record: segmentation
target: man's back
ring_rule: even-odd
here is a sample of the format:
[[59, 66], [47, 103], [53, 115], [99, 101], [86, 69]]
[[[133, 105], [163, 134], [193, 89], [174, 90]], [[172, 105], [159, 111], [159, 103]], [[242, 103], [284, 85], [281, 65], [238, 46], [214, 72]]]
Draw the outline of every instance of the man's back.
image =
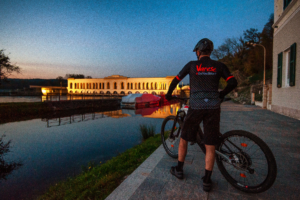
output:
[[191, 108], [196, 109], [215, 109], [219, 108], [220, 104], [219, 93], [218, 91], [219, 81], [221, 77], [227, 80], [232, 76], [229, 71], [227, 67], [223, 63], [216, 61], [212, 60], [208, 57], [203, 57], [199, 60], [189, 62], [181, 71], [178, 75], [178, 79], [183, 79], [188, 73], [190, 77], [190, 85], [191, 93], [190, 104]]

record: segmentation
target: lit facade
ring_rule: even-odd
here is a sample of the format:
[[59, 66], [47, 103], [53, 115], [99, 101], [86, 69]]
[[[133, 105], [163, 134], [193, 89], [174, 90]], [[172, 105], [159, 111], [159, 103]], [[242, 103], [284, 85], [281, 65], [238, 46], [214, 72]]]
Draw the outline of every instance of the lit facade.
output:
[[[172, 81], [176, 76], [159, 77], [155, 78], [131, 78], [119, 75], [114, 75], [103, 78], [81, 79], [68, 78], [68, 93], [75, 94], [112, 94], [125, 95], [139, 93], [155, 94], [159, 95], [162, 94], [166, 94]], [[178, 85], [173, 94], [177, 94], [179, 89]]]
[[275, 112], [299, 119], [300, 119], [300, 53], [299, 49], [300, 39], [300, 0], [274, 0], [274, 22], [273, 26], [274, 30], [273, 49], [273, 69], [272, 92], [272, 101], [271, 110]]

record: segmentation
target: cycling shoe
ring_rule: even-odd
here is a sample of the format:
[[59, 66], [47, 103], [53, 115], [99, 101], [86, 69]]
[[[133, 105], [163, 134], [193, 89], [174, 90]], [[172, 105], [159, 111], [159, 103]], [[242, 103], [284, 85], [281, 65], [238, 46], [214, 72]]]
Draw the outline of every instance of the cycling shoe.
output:
[[205, 192], [209, 192], [212, 188], [212, 183], [210, 179], [208, 183], [204, 182], [204, 177], [202, 177], [203, 183], [203, 189]]
[[171, 171], [170, 169], [171, 174], [178, 178], [179, 179], [183, 179], [183, 171], [177, 171], [176, 166], [171, 167]]

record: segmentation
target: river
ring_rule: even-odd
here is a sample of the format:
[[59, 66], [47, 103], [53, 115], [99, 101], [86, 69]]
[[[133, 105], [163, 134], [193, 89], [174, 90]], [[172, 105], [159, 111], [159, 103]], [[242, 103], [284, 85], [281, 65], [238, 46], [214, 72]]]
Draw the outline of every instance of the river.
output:
[[6, 153], [3, 158], [6, 163], [20, 163], [22, 166], [8, 174], [4, 179], [0, 179], [0, 196], [2, 200], [9, 199], [33, 199], [45, 192], [50, 185], [67, 178], [79, 174], [82, 170], [82, 166], [87, 166], [90, 161], [97, 163], [104, 162], [132, 147], [141, 143], [142, 139], [139, 129], [140, 124], [154, 125], [158, 134], [164, 117], [174, 114], [179, 107], [178, 103], [173, 105], [165, 106], [158, 108], [148, 108], [136, 110], [119, 109], [115, 111], [99, 112], [53, 118], [36, 119], [32, 120], [8, 123], [0, 125], [0, 136], [5, 135], [2, 140], [5, 143], [11, 140], [11, 145], [10, 152]]

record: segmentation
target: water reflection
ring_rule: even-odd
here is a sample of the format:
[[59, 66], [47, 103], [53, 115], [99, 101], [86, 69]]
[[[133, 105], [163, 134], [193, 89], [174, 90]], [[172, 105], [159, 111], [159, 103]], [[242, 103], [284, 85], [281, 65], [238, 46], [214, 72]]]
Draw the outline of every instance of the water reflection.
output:
[[3, 138], [6, 136], [4, 135], [0, 137], [0, 182], [2, 179], [7, 180], [7, 176], [12, 173], [12, 171], [16, 170], [17, 169], [23, 165], [21, 162], [8, 162], [4, 160], [4, 156], [5, 154], [10, 152], [10, 148], [11, 140], [5, 143], [3, 140]]
[[[4, 158], [6, 162], [12, 163], [11, 161], [21, 160], [25, 164], [16, 171], [17, 167], [6, 176], [7, 180], [0, 183], [0, 200], [23, 199], [34, 199], [39, 195], [43, 194], [51, 185], [80, 173], [83, 166], [87, 166], [89, 162], [102, 163], [136, 145], [141, 143], [142, 139], [139, 127], [140, 124], [151, 124], [155, 125], [155, 132], [160, 134], [160, 128], [164, 118], [169, 115], [174, 115], [179, 108], [179, 104], [174, 104], [166, 106], [133, 110], [125, 109], [120, 109], [112, 111], [96, 111], [90, 110], [85, 112], [81, 110], [66, 112], [57, 112], [46, 118], [2, 124], [0, 126], [1, 133], [5, 133], [7, 141], [12, 140], [14, 145], [13, 152], [9, 153]], [[48, 126], [52, 128], [44, 128]]]
[[71, 124], [76, 123], [83, 122], [91, 120], [96, 120], [98, 119], [110, 117], [114, 118], [118, 118], [127, 117], [131, 115], [124, 113], [122, 113], [122, 110], [116, 110], [116, 111], [96, 112], [90, 113], [78, 114], [67, 116], [51, 118], [42, 118], [42, 122], [43, 121], [47, 122], [47, 126], [48, 128], [56, 126]]
[[149, 118], [164, 118], [170, 115], [176, 115], [177, 112], [180, 107], [180, 106], [179, 102], [178, 104], [172, 104], [167, 106], [157, 107], [152, 107], [140, 109], [123, 109], [112, 111], [101, 112], [97, 112], [78, 114], [66, 116], [59, 116], [52, 118], [42, 118], [42, 122], [43, 121], [47, 122], [47, 127], [49, 128], [51, 127], [64, 125], [76, 123], [83, 122], [91, 120], [96, 120], [109, 117], [116, 118], [130, 117], [137, 116], [141, 116]]

